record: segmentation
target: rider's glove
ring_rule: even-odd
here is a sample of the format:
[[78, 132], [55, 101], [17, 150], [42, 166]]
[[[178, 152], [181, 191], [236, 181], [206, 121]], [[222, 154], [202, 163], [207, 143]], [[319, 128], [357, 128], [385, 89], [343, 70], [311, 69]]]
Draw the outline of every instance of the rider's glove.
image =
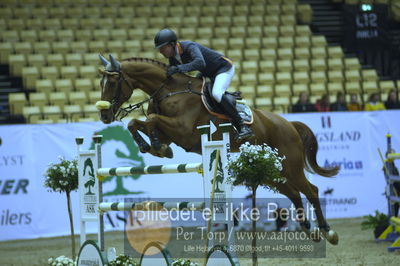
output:
[[169, 66], [167, 69], [166, 73], [167, 77], [171, 77], [173, 74], [181, 72], [180, 71], [180, 69], [176, 66]]

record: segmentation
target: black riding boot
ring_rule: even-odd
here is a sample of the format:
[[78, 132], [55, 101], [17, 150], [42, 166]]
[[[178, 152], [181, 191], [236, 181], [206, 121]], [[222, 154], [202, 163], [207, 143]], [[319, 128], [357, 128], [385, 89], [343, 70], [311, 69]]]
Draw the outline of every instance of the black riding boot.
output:
[[237, 136], [237, 140], [242, 140], [247, 139], [253, 136], [254, 135], [251, 129], [245, 124], [243, 120], [240, 116], [236, 108], [236, 102], [234, 98], [232, 96], [232, 98], [226, 94], [224, 94], [221, 101], [220, 105], [232, 120], [232, 124], [234, 125], [237, 130], [238, 134]]

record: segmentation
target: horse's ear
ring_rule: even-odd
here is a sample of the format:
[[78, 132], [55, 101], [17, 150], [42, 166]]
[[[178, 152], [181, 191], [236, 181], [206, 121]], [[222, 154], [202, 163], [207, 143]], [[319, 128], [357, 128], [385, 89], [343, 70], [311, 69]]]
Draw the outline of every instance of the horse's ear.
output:
[[108, 67], [107, 66], [109, 63], [106, 58], [105, 58], [100, 54], [99, 53], [99, 57], [104, 67]]
[[121, 68], [121, 66], [120, 62], [113, 57], [112, 54], [109, 54], [110, 61], [112, 69], [112, 71], [114, 71], [119, 72]]

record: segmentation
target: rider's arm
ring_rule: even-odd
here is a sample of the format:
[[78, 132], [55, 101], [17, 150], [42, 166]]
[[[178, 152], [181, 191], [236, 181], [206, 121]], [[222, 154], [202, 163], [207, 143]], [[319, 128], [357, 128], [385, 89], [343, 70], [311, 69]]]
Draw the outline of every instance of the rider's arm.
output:
[[187, 48], [190, 53], [191, 57], [193, 60], [190, 62], [186, 64], [178, 65], [179, 70], [184, 73], [194, 71], [194, 70], [201, 71], [206, 67], [206, 64], [203, 56], [200, 50], [196, 45], [192, 44], [187, 47]]
[[169, 61], [169, 65], [171, 66], [175, 66], [179, 64], [179, 62], [173, 57], [172, 57], [168, 59]]

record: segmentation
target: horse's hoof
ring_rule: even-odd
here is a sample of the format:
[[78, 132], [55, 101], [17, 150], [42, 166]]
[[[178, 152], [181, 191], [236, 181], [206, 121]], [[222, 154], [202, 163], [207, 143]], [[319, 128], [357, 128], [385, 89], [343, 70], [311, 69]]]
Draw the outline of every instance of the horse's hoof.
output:
[[164, 158], [164, 154], [160, 151], [162, 150], [155, 150], [154, 147], [151, 147], [150, 151], [149, 149], [149, 153], [153, 155], [154, 156], [162, 158]]
[[162, 146], [160, 142], [159, 141], [155, 141], [151, 143], [151, 147], [156, 151], [160, 151], [160, 150]]
[[162, 143], [160, 150], [159, 149], [159, 154], [162, 156], [160, 157], [173, 158], [173, 152], [169, 145], [163, 144]]
[[321, 236], [320, 232], [321, 233], [319, 228], [314, 228], [310, 233], [310, 239], [315, 242], [320, 242], [321, 240]]
[[333, 245], [337, 245], [339, 240], [339, 238], [337, 232], [336, 232], [332, 230], [327, 231], [329, 232], [323, 231], [323, 233], [324, 237], [328, 240], [327, 241]]
[[173, 152], [171, 148], [172, 147], [167, 146], [169, 147], [165, 150], [164, 154], [166, 158], [171, 158], [169, 159], [173, 158]]

